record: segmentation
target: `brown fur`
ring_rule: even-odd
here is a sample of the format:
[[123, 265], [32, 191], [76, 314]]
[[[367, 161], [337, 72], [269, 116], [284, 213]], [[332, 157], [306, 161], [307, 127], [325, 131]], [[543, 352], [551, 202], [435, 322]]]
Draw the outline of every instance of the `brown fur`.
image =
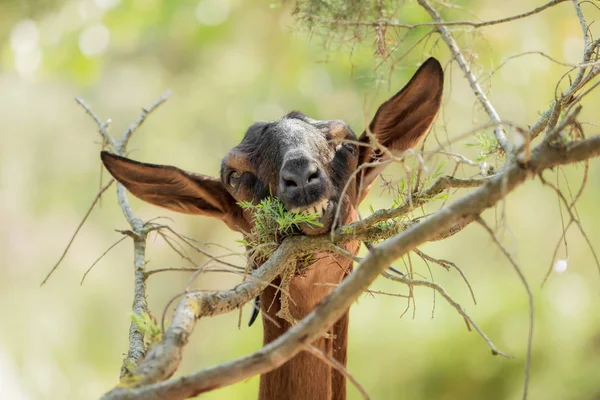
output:
[[[294, 400], [310, 399], [321, 400], [346, 400], [346, 381], [344, 376], [309, 352], [303, 351], [279, 368], [261, 376], [259, 400], [289, 399]], [[325, 298], [343, 279], [352, 270], [352, 263], [347, 258], [326, 253], [316, 255], [319, 260], [310, 266], [305, 274], [294, 278], [290, 286], [290, 311], [293, 317], [299, 320], [309, 314], [319, 302]], [[270, 286], [261, 294], [261, 310], [263, 317], [264, 344], [270, 343], [290, 328], [290, 324], [276, 316], [281, 307], [280, 294], [275, 287]], [[349, 316], [346, 312], [327, 332], [329, 337], [322, 337], [311, 344], [343, 365], [346, 366]], [[359, 242], [351, 242], [345, 246], [346, 250], [356, 254], [359, 247]], [[272, 318], [281, 323], [279, 328], [273, 323]], [[276, 281], [274, 286], [280, 283]]]

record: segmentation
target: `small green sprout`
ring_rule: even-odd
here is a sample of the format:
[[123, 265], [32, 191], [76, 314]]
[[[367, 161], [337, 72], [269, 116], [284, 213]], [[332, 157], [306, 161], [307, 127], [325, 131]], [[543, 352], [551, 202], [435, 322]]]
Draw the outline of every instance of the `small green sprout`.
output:
[[321, 228], [322, 224], [319, 220], [319, 215], [314, 213], [302, 214], [289, 211], [280, 200], [274, 197], [268, 197], [256, 204], [249, 202], [239, 202], [240, 207], [252, 213], [253, 228], [249, 235], [239, 242], [246, 246], [257, 250], [259, 258], [264, 259], [268, 258], [272, 253], [278, 244], [286, 237], [293, 234], [304, 224]]
[[498, 153], [499, 145], [496, 137], [494, 134], [487, 132], [482, 132], [475, 135], [475, 142], [470, 143], [466, 143], [466, 147], [476, 147], [480, 148], [480, 153], [475, 159], [476, 162], [482, 162], [486, 160], [489, 155], [496, 154]]

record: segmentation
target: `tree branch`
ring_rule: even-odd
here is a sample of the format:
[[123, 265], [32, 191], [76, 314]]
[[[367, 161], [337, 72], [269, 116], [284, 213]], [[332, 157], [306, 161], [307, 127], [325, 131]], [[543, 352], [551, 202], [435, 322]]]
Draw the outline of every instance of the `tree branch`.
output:
[[[117, 182], [117, 196], [119, 205], [125, 217], [131, 228], [130, 235], [133, 239], [134, 243], [134, 294], [132, 310], [135, 314], [140, 315], [149, 311], [146, 300], [146, 280], [145, 263], [146, 237], [152, 226], [146, 227], [143, 221], [134, 214], [128, 202], [124, 187]], [[94, 120], [104, 141], [110, 145], [117, 154], [121, 155], [126, 152], [128, 142], [134, 132], [145, 120], [148, 115], [169, 98], [171, 92], [166, 92], [148, 108], [144, 108], [141, 115], [125, 132], [120, 141], [116, 141], [108, 134], [106, 129], [108, 124], [101, 121], [86, 103], [76, 98], [77, 103], [81, 105], [89, 116]], [[139, 331], [137, 326], [132, 320], [129, 331], [129, 346], [128, 353], [122, 364], [120, 376], [123, 377], [129, 374], [132, 366], [136, 367], [146, 355], [146, 351], [143, 341], [143, 333]], [[79, 229], [91, 211], [94, 205], [113, 180], [108, 183], [100, 192], [80, 225]]]
[[464, 26], [471, 27], [476, 29], [484, 27], [496, 25], [521, 19], [534, 15], [560, 3], [567, 1], [568, 0], [553, 0], [527, 12], [499, 19], [479, 22], [469, 21], [451, 21], [443, 22], [439, 21], [433, 22], [428, 22], [413, 24], [407, 24], [389, 21], [384, 19], [380, 19], [372, 22], [352, 21], [334, 20], [318, 18], [315, 18], [315, 22], [336, 25], [362, 26], [378, 28], [379, 27], [390, 27], [412, 29], [423, 27], [458, 26]]
[[[512, 151], [512, 146], [509, 142], [501, 125], [501, 120], [496, 110], [492, 105], [476, 79], [473, 75], [470, 68], [462, 54], [458, 45], [446, 26], [438, 12], [430, 6], [426, 0], [418, 0], [418, 2], [431, 16], [439, 25], [437, 29], [448, 46], [459, 65], [470, 85], [477, 98], [492, 121], [496, 124], [494, 128], [494, 132], [500, 146], [506, 155]], [[559, 3], [555, 1], [547, 4], [548, 7]]]

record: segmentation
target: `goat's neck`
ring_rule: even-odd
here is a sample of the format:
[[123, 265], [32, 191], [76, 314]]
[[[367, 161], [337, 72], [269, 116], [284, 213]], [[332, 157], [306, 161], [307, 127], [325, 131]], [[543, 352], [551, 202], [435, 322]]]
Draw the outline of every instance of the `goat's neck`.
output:
[[[302, 351], [282, 366], [261, 377], [259, 399], [264, 400], [284, 399], [289, 400], [309, 399], [314, 400], [346, 400], [346, 391], [345, 378], [327, 364], [306, 351]], [[299, 320], [309, 314], [319, 302], [335, 289], [335, 288], [352, 269], [352, 260], [326, 251], [313, 256], [317, 261], [312, 264], [300, 275], [293, 278], [289, 286], [289, 310], [292, 317]], [[281, 308], [281, 292], [277, 288], [281, 282], [279, 278], [261, 294], [261, 311], [263, 318], [264, 344], [270, 343], [290, 328], [290, 323], [277, 316]], [[348, 312], [327, 331], [327, 337], [321, 337], [312, 344], [330, 357], [334, 358], [342, 365], [346, 366], [348, 335]], [[343, 247], [355, 255], [359, 248], [359, 242], [350, 242]], [[273, 324], [274, 319], [280, 326]], [[358, 218], [349, 218], [349, 222]], [[351, 217], [357, 217], [355, 213]]]

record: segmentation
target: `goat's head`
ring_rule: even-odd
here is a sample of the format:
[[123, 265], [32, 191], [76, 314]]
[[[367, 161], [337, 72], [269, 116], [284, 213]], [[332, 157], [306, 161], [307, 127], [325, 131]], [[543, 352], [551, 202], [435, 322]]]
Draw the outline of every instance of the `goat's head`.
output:
[[[361, 201], [383, 166], [370, 166], [373, 161], [386, 159], [386, 152], [377, 151], [366, 132], [357, 138], [348, 125], [340, 120], [326, 121], [315, 120], [297, 112], [293, 112], [274, 122], [258, 122], [250, 127], [241, 143], [229, 151], [222, 161], [220, 179], [187, 172], [174, 167], [141, 163], [103, 152], [102, 159], [109, 172], [132, 193], [144, 201], [176, 211], [220, 218], [232, 229], [249, 232], [252, 226], [252, 217], [237, 204], [241, 201], [259, 201], [270, 195], [278, 197], [289, 211], [318, 213], [323, 226], [303, 226], [302, 231], [306, 234], [320, 234], [330, 229], [339, 204], [341, 212], [337, 220], [344, 224], [351, 209]], [[368, 129], [382, 146], [397, 154], [414, 146], [428, 131], [440, 107], [442, 95], [443, 73], [438, 61], [430, 57], [402, 90], [380, 106]], [[363, 168], [359, 173], [353, 174], [362, 164]]]

